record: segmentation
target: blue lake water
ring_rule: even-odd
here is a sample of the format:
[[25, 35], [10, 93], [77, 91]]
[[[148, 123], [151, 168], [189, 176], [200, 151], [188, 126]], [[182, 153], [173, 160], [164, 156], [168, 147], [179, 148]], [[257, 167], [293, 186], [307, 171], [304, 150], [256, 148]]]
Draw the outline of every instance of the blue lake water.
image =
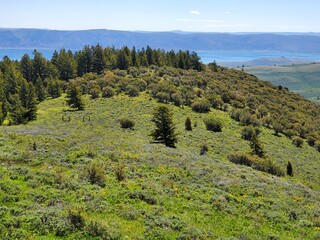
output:
[[[276, 52], [278, 51], [197, 51], [197, 52], [201, 59], [203, 63], [209, 63], [215, 61], [218, 63], [229, 62], [241, 62], [248, 61], [261, 58], [276, 58], [285, 57], [291, 59], [300, 59], [316, 61], [320, 61], [320, 54], [306, 53]], [[6, 56], [13, 60], [20, 60], [24, 54], [28, 54], [32, 59], [32, 54], [34, 49], [0, 49], [0, 59]], [[41, 52], [46, 59], [51, 59], [54, 49], [37, 49], [37, 51]]]

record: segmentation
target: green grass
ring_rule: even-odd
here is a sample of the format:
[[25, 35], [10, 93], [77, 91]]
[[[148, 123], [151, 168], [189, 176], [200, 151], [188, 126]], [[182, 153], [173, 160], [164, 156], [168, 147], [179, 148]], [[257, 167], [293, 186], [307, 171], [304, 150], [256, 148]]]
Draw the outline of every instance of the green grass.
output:
[[[189, 107], [180, 108], [170, 105], [179, 134], [177, 148], [168, 148], [160, 144], [153, 144], [149, 135], [154, 126], [151, 121], [153, 110], [159, 104], [154, 100], [150, 100], [146, 93], [132, 99], [122, 94], [108, 99], [99, 98], [91, 101], [86, 95], [86, 111], [69, 111], [63, 97], [42, 102], [39, 106], [38, 119], [25, 125], [0, 127], [0, 239], [93, 239], [193, 239], [316, 239], [320, 237], [320, 175], [320, 153], [305, 143], [300, 149], [296, 147], [285, 136], [276, 137], [270, 129], [262, 129], [261, 138], [266, 154], [284, 170], [289, 159], [293, 165], [294, 177], [277, 177], [229, 162], [226, 156], [237, 151], [250, 152], [249, 142], [241, 139], [241, 126], [230, 118], [227, 112], [212, 110], [207, 114], [194, 113]], [[97, 160], [105, 174], [105, 188], [90, 183], [87, 174], [88, 165]], [[219, 118], [223, 123], [222, 132], [215, 133], [206, 130], [203, 120], [209, 115]], [[135, 123], [134, 130], [121, 128], [118, 118], [131, 118]], [[184, 131], [184, 125], [187, 115], [192, 120], [193, 131]], [[126, 176], [121, 182], [117, 180], [116, 173], [121, 168]], [[200, 146], [205, 143], [210, 148], [205, 155], [200, 155]], [[70, 122], [61, 120], [63, 115], [66, 121], [70, 116]], [[79, 217], [72, 221], [73, 214]], [[32, 149], [36, 142], [36, 150]]]
[[314, 64], [304, 64], [288, 66], [277, 66], [255, 67], [248, 67], [244, 68], [245, 71], [254, 75], [258, 77], [263, 80], [269, 81], [275, 85], [281, 85], [288, 88], [293, 91], [307, 98], [316, 100], [320, 94], [320, 66], [319, 62]]

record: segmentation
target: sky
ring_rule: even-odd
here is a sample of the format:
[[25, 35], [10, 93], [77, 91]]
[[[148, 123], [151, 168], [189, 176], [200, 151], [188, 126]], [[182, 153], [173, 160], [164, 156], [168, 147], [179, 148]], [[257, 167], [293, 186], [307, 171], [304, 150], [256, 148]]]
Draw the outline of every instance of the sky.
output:
[[173, 31], [177, 30], [195, 32], [320, 32], [320, 0], [314, 0], [199, 0], [94, 0], [1, 0], [0, 15], [0, 28], [34, 28], [64, 30], [75, 30], [98, 29], [141, 31]]

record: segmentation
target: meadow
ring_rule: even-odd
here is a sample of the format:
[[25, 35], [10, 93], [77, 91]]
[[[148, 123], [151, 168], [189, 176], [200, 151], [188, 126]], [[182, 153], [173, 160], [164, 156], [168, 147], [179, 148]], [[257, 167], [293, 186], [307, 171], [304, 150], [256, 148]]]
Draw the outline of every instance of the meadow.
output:
[[[110, 98], [102, 98], [90, 99], [89, 95], [85, 95], [85, 111], [76, 111], [69, 108], [65, 101], [65, 95], [55, 99], [47, 99], [39, 104], [37, 120], [29, 122], [22, 126], [0, 126], [0, 239], [270, 239], [320, 239], [320, 160], [319, 151], [305, 143], [299, 148], [292, 144], [292, 140], [283, 135], [275, 136], [273, 130], [262, 127], [260, 136], [267, 156], [284, 170], [289, 159], [293, 165], [294, 176], [277, 177], [248, 167], [234, 164], [228, 160], [228, 155], [239, 151], [250, 152], [249, 143], [241, 138], [242, 125], [231, 119], [228, 112], [213, 109], [208, 113], [196, 113], [189, 107], [178, 107], [171, 104], [165, 104], [172, 110], [178, 136], [177, 148], [168, 148], [161, 144], [153, 144], [150, 133], [154, 127], [151, 119], [155, 107], [161, 104], [149, 96], [145, 91], [137, 97], [130, 97], [122, 93]], [[206, 130], [203, 120], [209, 115], [218, 118], [223, 122], [222, 132], [215, 133]], [[134, 129], [122, 129], [118, 120], [125, 117], [135, 121]], [[193, 131], [186, 131], [184, 125], [186, 117], [190, 117]], [[206, 154], [200, 156], [200, 147], [203, 143], [209, 147]]]

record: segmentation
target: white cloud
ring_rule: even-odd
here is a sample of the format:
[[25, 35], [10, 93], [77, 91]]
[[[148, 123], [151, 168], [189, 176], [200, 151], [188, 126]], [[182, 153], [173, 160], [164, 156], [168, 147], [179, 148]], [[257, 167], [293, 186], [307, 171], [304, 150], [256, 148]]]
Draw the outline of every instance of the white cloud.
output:
[[200, 15], [200, 12], [195, 10], [191, 10], [190, 13], [190, 14], [195, 15]]
[[231, 12], [227, 11], [223, 13], [227, 14], [231, 14]]
[[224, 23], [224, 21], [211, 19], [176, 19], [177, 21], [186, 22], [202, 23]]

